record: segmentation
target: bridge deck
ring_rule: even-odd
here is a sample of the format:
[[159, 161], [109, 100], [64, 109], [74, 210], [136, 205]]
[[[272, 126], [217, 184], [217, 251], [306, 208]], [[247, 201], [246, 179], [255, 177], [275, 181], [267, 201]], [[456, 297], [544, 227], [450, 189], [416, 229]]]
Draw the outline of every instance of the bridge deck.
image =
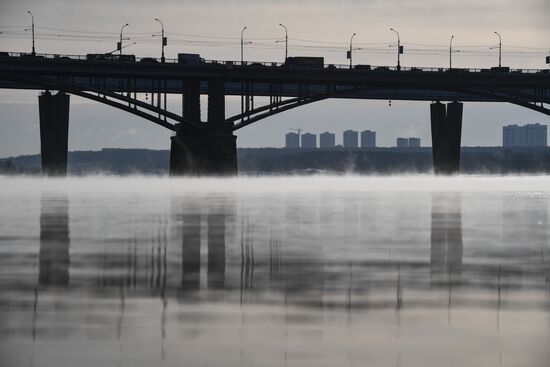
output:
[[290, 97], [325, 93], [332, 91], [343, 91], [333, 98], [413, 100], [429, 100], [493, 101], [500, 100], [485, 93], [472, 95], [471, 90], [515, 92], [519, 94], [532, 96], [532, 102], [547, 102], [550, 98], [550, 70], [511, 70], [424, 68], [402, 68], [399, 72], [393, 67], [370, 67], [360, 66], [352, 69], [339, 65], [328, 65], [323, 68], [307, 68], [289, 67], [279, 63], [247, 63], [242, 66], [239, 62], [225, 61], [209, 61], [196, 65], [183, 65], [171, 60], [165, 63], [154, 62], [149, 58], [138, 59], [134, 62], [112, 61], [87, 61], [84, 56], [41, 55], [34, 57], [23, 54], [0, 55], [0, 88], [15, 89], [45, 89], [37, 85], [10, 80], [10, 75], [24, 75], [28, 77], [39, 77], [69, 83], [85, 91], [92, 88], [115, 92], [157, 93], [160, 89], [164, 93], [181, 94], [188, 79], [201, 79], [201, 93], [208, 93], [207, 81], [213, 79], [224, 79], [226, 95], [241, 95], [243, 83], [250, 85], [248, 95]]

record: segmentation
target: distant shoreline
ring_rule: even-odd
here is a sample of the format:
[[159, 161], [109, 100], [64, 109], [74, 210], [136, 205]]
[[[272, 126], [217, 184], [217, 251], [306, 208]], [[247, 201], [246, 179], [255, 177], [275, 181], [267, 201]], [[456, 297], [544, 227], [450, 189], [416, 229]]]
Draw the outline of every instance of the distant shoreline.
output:
[[[336, 174], [424, 174], [432, 172], [432, 156], [431, 147], [419, 148], [395, 148], [345, 149], [341, 148], [325, 149], [249, 148], [238, 148], [239, 173], [245, 175], [271, 175], [300, 174], [305, 175], [321, 173]], [[68, 161], [70, 175], [106, 174], [127, 175], [137, 174], [144, 175], [168, 175], [169, 161], [169, 150], [129, 149], [106, 148], [100, 151], [77, 151], [69, 152]], [[550, 174], [550, 147], [532, 148], [474, 147], [462, 147], [461, 152], [461, 173], [468, 174]], [[40, 154], [0, 158], [0, 174], [41, 174]]]

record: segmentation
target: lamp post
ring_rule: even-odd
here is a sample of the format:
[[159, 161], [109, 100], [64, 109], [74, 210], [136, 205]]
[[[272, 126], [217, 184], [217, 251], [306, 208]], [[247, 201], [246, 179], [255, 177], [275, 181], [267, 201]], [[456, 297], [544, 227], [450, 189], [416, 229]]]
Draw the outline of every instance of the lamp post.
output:
[[286, 26], [280, 23], [279, 22], [279, 26], [283, 27], [285, 31], [285, 63], [288, 56], [288, 30]]
[[120, 40], [117, 48], [119, 49], [120, 55], [122, 55], [122, 38], [123, 40], [122, 36], [122, 32], [125, 27], [129, 25], [127, 22], [126, 24], [121, 27], [120, 34]]
[[244, 42], [243, 38], [244, 32], [247, 28], [248, 27], [244, 26], [241, 32], [241, 65], [245, 64], [244, 63]]
[[452, 35], [450, 40], [449, 53], [449, 69], [452, 69], [452, 42], [454, 38], [454, 35]]
[[32, 23], [31, 27], [32, 31], [32, 56], [35, 56], [35, 31], [34, 18], [33, 14], [29, 11], [26, 12], [31, 15]]
[[497, 32], [496, 31], [494, 32], [499, 38], [499, 68], [501, 67], [502, 45], [502, 40], [501, 35]]
[[350, 65], [350, 69], [352, 69], [352, 45], [353, 39], [356, 35], [356, 33], [353, 33], [350, 39], [350, 46], [349, 55]]
[[161, 58], [161, 62], [163, 63], [165, 62], [164, 47], [165, 47], [167, 43], [167, 39], [164, 36], [164, 26], [162, 21], [157, 18], [155, 18], [155, 21], [159, 22], [161, 25], [161, 33], [162, 45]]
[[390, 28], [390, 30], [396, 33], [398, 38], [398, 45], [397, 49], [398, 53], [397, 52], [398, 59], [397, 68], [398, 72], [401, 68], [400, 63], [400, 54], [402, 53], [402, 49], [400, 43], [400, 35], [398, 31], [393, 28]]

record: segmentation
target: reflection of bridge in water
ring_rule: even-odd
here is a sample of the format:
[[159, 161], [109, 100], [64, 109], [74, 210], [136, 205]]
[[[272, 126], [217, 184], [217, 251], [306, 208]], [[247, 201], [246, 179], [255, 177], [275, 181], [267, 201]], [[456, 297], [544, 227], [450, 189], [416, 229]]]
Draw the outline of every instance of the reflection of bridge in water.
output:
[[[432, 194], [429, 254], [424, 259], [412, 253], [400, 255], [419, 247], [418, 241], [390, 245], [396, 248], [389, 258], [380, 257], [380, 250], [361, 229], [363, 222], [376, 227], [376, 206], [361, 215], [359, 206], [343, 215], [348, 219], [354, 218], [358, 226], [356, 234], [351, 225], [342, 230], [318, 228], [318, 234], [288, 231], [266, 234], [259, 231], [271, 225], [239, 216], [237, 204], [230, 198], [224, 196], [214, 208], [200, 209], [200, 198], [173, 198], [171, 219], [158, 221], [158, 227], [152, 230], [150, 237], [119, 239], [91, 245], [87, 250], [69, 251], [71, 242], [69, 231], [69, 201], [66, 196], [43, 196], [41, 206], [38, 293], [52, 288], [117, 296], [123, 289], [126, 296], [167, 297], [185, 300], [207, 291], [224, 291], [225, 300], [239, 302], [266, 302], [273, 297], [281, 297], [300, 305], [316, 307], [352, 307], [356, 309], [415, 308], [443, 307], [448, 305], [446, 295], [452, 288], [457, 295], [452, 307], [471, 306], [485, 308], [516, 307], [517, 303], [501, 303], [501, 289], [521, 292], [541, 289], [549, 280], [547, 264], [542, 257], [538, 265], [535, 260], [545, 252], [526, 255], [525, 251], [534, 251], [532, 244], [520, 255], [533, 257], [524, 264], [510, 261], [512, 254], [522, 251], [518, 244], [482, 255], [492, 257], [489, 261], [464, 263], [464, 257], [460, 194]], [[331, 246], [339, 248], [342, 235], [350, 242], [359, 241], [364, 249], [355, 260], [333, 258]], [[546, 206], [541, 206], [529, 216], [539, 222], [541, 246], [547, 243], [546, 217]], [[295, 208], [294, 226], [306, 226], [313, 213]], [[527, 301], [522, 306], [548, 309], [548, 299], [531, 303]], [[496, 296], [478, 298], [473, 290], [487, 292]], [[327, 218], [322, 209], [313, 215]], [[32, 290], [36, 285], [26, 284], [22, 289]], [[292, 247], [293, 237], [298, 241]], [[341, 296], [349, 292], [349, 298]]]
[[[371, 323], [364, 324], [365, 319], [384, 318], [386, 328], [422, 314], [431, 322], [459, 325], [467, 313], [475, 319], [481, 315], [493, 330], [501, 314], [507, 328], [512, 314], [523, 318], [523, 312], [545, 316], [550, 308], [549, 287], [547, 199], [504, 194], [491, 200], [488, 207], [471, 205], [486, 194], [445, 193], [339, 194], [324, 193], [316, 195], [266, 194], [192, 194], [151, 200], [131, 195], [122, 200], [110, 201], [106, 210], [98, 197], [50, 194], [39, 195], [34, 225], [36, 236], [15, 242], [0, 236], [2, 247], [0, 289], [5, 302], [0, 323], [0, 335], [15, 333], [40, 340], [55, 334], [57, 338], [79, 335], [124, 340], [133, 339], [135, 327], [144, 325], [160, 340], [171, 340], [175, 331], [231, 329], [231, 336], [237, 329], [256, 328], [260, 324], [250, 321], [265, 312], [274, 318], [264, 321], [275, 329], [303, 322], [297, 318], [309, 319], [307, 327], [321, 327], [323, 319], [342, 316], [350, 326], [370, 330]], [[209, 340], [207, 331], [198, 340]], [[397, 204], [388, 209], [388, 200]], [[492, 230], [484, 233], [484, 224]]]
[[[67, 158], [69, 111], [69, 97], [65, 92], [108, 105], [148, 120], [175, 132], [172, 138], [170, 168], [172, 174], [234, 174], [237, 168], [235, 131], [253, 123], [297, 107], [333, 98], [374, 99], [432, 101], [452, 101], [447, 105], [433, 102], [430, 110], [434, 169], [441, 173], [456, 173], [459, 169], [463, 104], [458, 101], [508, 102], [549, 115], [550, 111], [545, 105], [550, 103], [550, 75], [547, 70], [512, 70], [508, 68], [476, 69], [412, 68], [395, 69], [388, 67], [371, 68], [299, 67], [274, 63], [261, 63], [209, 62], [190, 65], [175, 63], [151, 63], [135, 61], [89, 61], [82, 57], [68, 57], [47, 55], [37, 56], [12, 54], [0, 56], [0, 88], [47, 90], [39, 99], [41, 135], [41, 148], [43, 171], [49, 174], [66, 174]], [[241, 96], [241, 113], [227, 118], [225, 112], [225, 96]], [[168, 111], [167, 94], [181, 95], [181, 113]], [[208, 95], [208, 112], [206, 121], [201, 121], [200, 94]], [[254, 102], [255, 97], [269, 97], [269, 103], [259, 106]], [[51, 95], [48, 90], [60, 90], [59, 94]], [[151, 95], [144, 102], [142, 94]]]

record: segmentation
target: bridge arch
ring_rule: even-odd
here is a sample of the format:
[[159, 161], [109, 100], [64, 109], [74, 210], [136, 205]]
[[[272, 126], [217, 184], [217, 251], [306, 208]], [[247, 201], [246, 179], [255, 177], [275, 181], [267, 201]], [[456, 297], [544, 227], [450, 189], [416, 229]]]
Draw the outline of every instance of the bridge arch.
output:
[[[32, 85], [42, 89], [53, 90], [60, 90], [64, 92], [105, 104], [110, 106], [130, 113], [173, 131], [176, 131], [176, 125], [167, 121], [169, 119], [173, 120], [177, 123], [183, 123], [200, 130], [205, 128], [201, 124], [184, 118], [176, 114], [155, 106], [133, 98], [128, 97], [118, 93], [110, 92], [95, 88], [87, 88], [89, 91], [83, 91], [73, 84], [39, 77], [32, 77], [17, 75], [4, 75], [8, 79]], [[142, 108], [150, 113], [138, 109], [138, 107]], [[152, 115], [151, 113], [157, 114], [157, 116]]]
[[[242, 113], [226, 119], [227, 122], [237, 122], [233, 128], [234, 132], [251, 124], [286, 111], [319, 101], [337, 97], [340, 95], [351, 95], [355, 93], [360, 93], [383, 90], [388, 88], [361, 87], [357, 88], [341, 89], [336, 91], [313, 95], [288, 99], [274, 104], [266, 105], [251, 110], [246, 113]], [[518, 93], [511, 91], [504, 93], [494, 90], [482, 90], [458, 88], [421, 88], [416, 87], [412, 88], [398, 88], [402, 89], [427, 90], [436, 90], [448, 92], [455, 92], [467, 95], [472, 95], [490, 98], [498, 102], [505, 102], [529, 109], [550, 116], [550, 109], [545, 107], [541, 104], [540, 106], [533, 102], [534, 97], [522, 93]], [[544, 100], [544, 103], [550, 104], [550, 100]]]

